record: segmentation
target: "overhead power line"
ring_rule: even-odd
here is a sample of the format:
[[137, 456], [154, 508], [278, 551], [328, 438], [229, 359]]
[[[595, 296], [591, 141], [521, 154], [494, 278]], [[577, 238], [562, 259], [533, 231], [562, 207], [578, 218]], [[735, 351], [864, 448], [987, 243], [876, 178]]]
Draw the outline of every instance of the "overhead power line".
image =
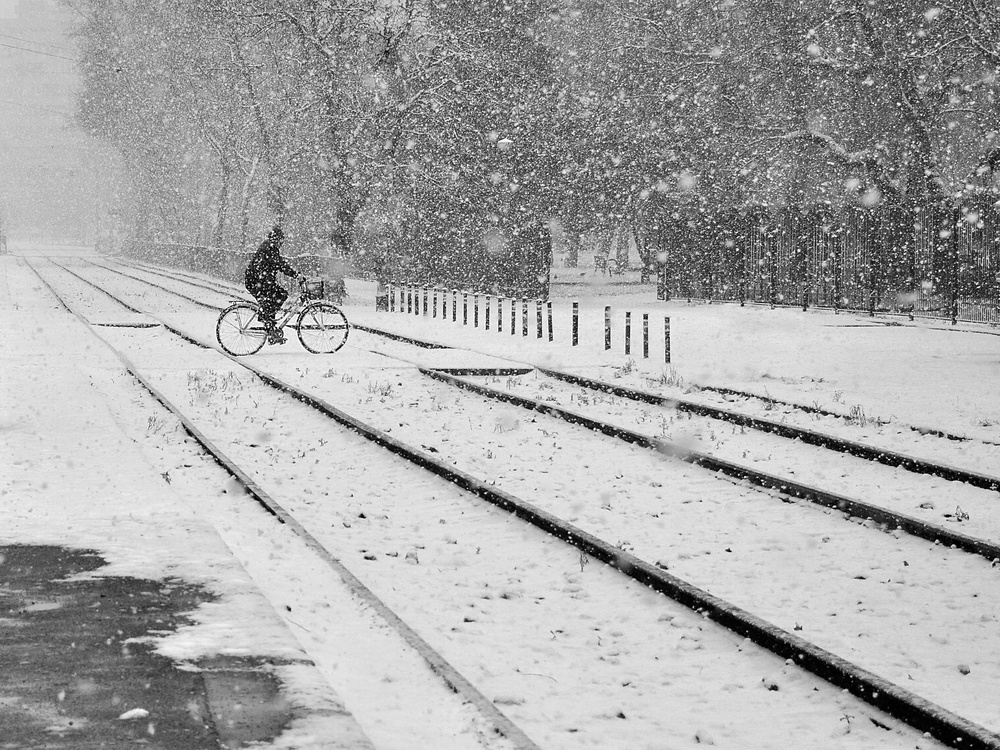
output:
[[[55, 58], [70, 61], [76, 63], [83, 63], [81, 59], [41, 51], [0, 42], [0, 47], [10, 48], [36, 54]], [[123, 70], [119, 67], [102, 63], [93, 63], [100, 67], [104, 67], [119, 73]]]
[[51, 48], [63, 51], [68, 51], [67, 47], [47, 43], [10, 35], [6, 34], [0, 33], [0, 38], [5, 38], [37, 45]]
[[4, 47], [23, 51], [31, 53], [65, 60], [80, 63], [79, 59], [42, 51], [0, 42], [0, 47]]

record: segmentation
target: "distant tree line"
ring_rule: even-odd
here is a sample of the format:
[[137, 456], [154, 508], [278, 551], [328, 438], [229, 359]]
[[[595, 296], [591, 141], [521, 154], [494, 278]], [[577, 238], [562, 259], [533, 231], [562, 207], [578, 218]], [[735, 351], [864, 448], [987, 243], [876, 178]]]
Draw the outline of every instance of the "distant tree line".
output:
[[546, 265], [549, 236], [566, 245], [571, 264], [585, 236], [606, 254], [614, 237], [625, 238], [650, 265], [671, 251], [663, 242], [677, 227], [708, 228], [732, 213], [820, 206], [833, 214], [854, 206], [905, 218], [929, 205], [961, 205], [961, 196], [995, 194], [994, 170], [1000, 162], [1000, 7], [980, 0], [951, 0], [931, 4], [909, 0], [506, 0], [502, 3], [446, 0], [67, 0], [78, 12], [83, 79], [78, 118], [88, 130], [117, 146], [128, 174], [122, 222], [129, 237], [242, 249], [256, 242], [264, 225], [279, 219], [301, 252], [343, 252], [361, 269], [386, 278], [529, 292]]

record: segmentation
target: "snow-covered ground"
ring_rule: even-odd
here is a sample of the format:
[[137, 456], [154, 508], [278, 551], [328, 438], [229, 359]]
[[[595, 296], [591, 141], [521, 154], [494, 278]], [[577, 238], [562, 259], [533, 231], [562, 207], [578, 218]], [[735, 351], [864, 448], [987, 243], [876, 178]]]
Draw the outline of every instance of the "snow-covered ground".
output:
[[[952, 326], [945, 321], [837, 313], [827, 309], [771, 308], [767, 306], [656, 300], [654, 288], [615, 284], [598, 275], [585, 284], [557, 284], [553, 286], [555, 342], [538, 339], [533, 305], [529, 306], [528, 337], [523, 337], [519, 321], [515, 337], [509, 335], [509, 302], [504, 302], [504, 331], [497, 334], [495, 306], [492, 316], [492, 336], [470, 326], [457, 327], [421, 316], [397, 313], [391, 317], [393, 329], [406, 330], [442, 341], [572, 371], [600, 373], [606, 380], [642, 384], [644, 379], [678, 381], [687, 386], [724, 386], [848, 414], [860, 409], [869, 420], [898, 421], [1000, 442], [1000, 328], [968, 324]], [[573, 300], [580, 302], [580, 345], [569, 347]], [[604, 355], [604, 306], [612, 307], [612, 349]], [[374, 287], [357, 281], [349, 287], [358, 300], [374, 299]], [[642, 358], [642, 314], [650, 316], [649, 358]], [[624, 354], [624, 313], [631, 312], [632, 342], [630, 357]], [[670, 365], [664, 365], [664, 318], [670, 318]], [[358, 310], [351, 319], [358, 322], [387, 320]]]
[[[57, 543], [100, 550], [120, 574], [185, 577], [224, 595], [216, 606], [199, 613], [201, 626], [165, 639], [161, 650], [180, 659], [239, 647], [259, 654], [310, 654], [328, 683], [360, 697], [349, 707], [378, 747], [475, 747], [480, 741], [466, 709], [447, 697], [373, 620], [351, 613], [348, 594], [325, 582], [308, 555], [270, 528], [260, 512], [242, 509], [223, 478], [188, 445], [170, 438], [176, 427], [141, 395], [101, 343], [53, 303], [31, 272], [5, 257], [0, 281], [2, 462], [10, 468], [0, 484], [0, 543]], [[887, 443], [913, 440], [900, 423], [936, 428], [976, 439], [952, 444], [952, 464], [967, 450], [979, 471], [1000, 474], [1000, 336], [990, 329], [832, 314], [824, 311], [655, 302], [652, 290], [599, 283], [561, 288], [554, 304], [555, 341], [536, 340], [533, 316], [526, 336], [510, 334], [509, 302], [504, 309], [504, 332], [472, 327], [436, 318], [374, 312], [374, 286], [352, 281], [346, 310], [354, 323], [387, 328], [500, 357], [530, 362], [677, 395], [700, 383], [738, 388], [852, 415], [851, 433]], [[630, 736], [612, 728], [622, 715], [655, 714], [656, 698], [671, 694], [676, 702], [659, 721], [663, 735], [631, 737], [633, 747], [688, 747], [706, 741], [729, 747], [779, 747], [808, 735], [814, 747], [934, 747], [932, 742], [904, 729], [889, 733], [866, 721], [852, 723], [857, 703], [807, 710], [793, 698], [818, 682], [754, 655], [717, 660], [704, 678], [638, 660], [639, 639], [667, 638], [674, 653], [727, 647], [680, 612], [656, 619], [663, 602], [639, 592], [630, 618], [609, 609], [597, 613], [590, 629], [554, 620], [525, 623], [525, 632], [556, 632], [584, 653], [597, 627], [616, 653], [600, 667], [633, 687], [607, 692], [615, 703], [596, 704], [597, 688], [572, 704], [566, 685], [583, 679], [565, 666], [547, 676], [478, 675], [512, 717], [557, 694], [566, 702], [544, 732], [543, 747], [589, 746], [587, 737]], [[411, 547], [447, 572], [451, 588], [477, 601], [473, 621], [443, 639], [457, 649], [497, 615], [498, 601], [478, 595], [471, 571], [475, 557], [465, 544], [476, 528], [435, 529], [430, 515], [361, 494], [345, 502], [337, 516], [345, 559], [376, 547], [381, 561], [370, 577], [393, 603], [430, 625], [447, 596], [423, 609], [408, 599], [416, 569], [402, 562]], [[347, 348], [330, 358], [308, 356], [295, 344], [268, 348], [252, 359], [263, 367], [325, 387], [347, 405], [364, 400], [372, 419], [396, 413], [415, 423], [397, 432], [420, 435], [419, 413], [425, 410], [428, 441], [442, 434], [431, 426], [441, 410], [449, 414], [449, 441], [459, 444], [481, 441], [487, 430], [496, 450], [515, 424], [498, 412], [492, 425], [465, 419], [461, 399], [435, 397], [431, 385], [405, 403], [392, 400], [417, 393], [412, 373], [376, 353], [404, 354], [356, 330]], [[147, 348], [145, 357], [162, 385], [187, 394], [191, 407], [226, 373], [212, 356], [181, 358], [164, 340], [159, 357]], [[928, 660], [940, 657], [959, 678], [969, 668], [983, 706], [997, 703], [996, 681], [979, 682], [980, 672], [995, 669], [978, 644], [956, 642], [948, 632], [928, 633]], [[673, 553], [662, 541], [647, 550], [684, 575], [703, 576], [726, 595], [739, 596], [737, 577], [727, 582], [725, 558]], [[572, 556], [548, 550], [544, 559], [560, 577], [553, 593], [606, 601], [606, 586]], [[638, 484], [622, 481], [621, 463], [608, 464], [608, 487], [594, 487], [595, 508], [574, 501], [580, 518], [606, 516], [602, 508], [644, 498]], [[782, 520], [807, 543], [777, 550], [789, 570], [813, 564], [823, 545], [815, 540], [838, 532], [796, 527], [806, 516], [790, 511]], [[958, 620], [976, 615], [990, 637], [996, 629], [996, 578], [980, 580], [979, 602], [948, 601]], [[898, 585], [869, 592], [873, 602], [888, 597], [936, 629], [940, 602]], [[161, 296], [149, 291], [148, 305], [207, 342], [213, 340], [212, 313], [164, 308]], [[761, 709], [751, 683], [765, 679], [782, 689], [762, 692], [788, 715], [780, 727], [755, 724], [752, 717]], [[707, 726], [706, 695], [697, 689], [712, 682], [732, 695], [731, 718]], [[515, 600], [547, 586], [536, 566], [504, 584]], [[601, 482], [601, 462], [646, 461], [613, 448], [589, 457], [585, 483]], [[712, 535], [719, 503], [685, 505], [685, 522], [696, 528], [703, 507], [703, 540]], [[796, 624], [793, 599], [784, 600], [761, 581], [760, 591], [776, 608], [766, 616]], [[108, 337], [140, 353], [150, 331], [116, 328]], [[90, 295], [94, 321], [136, 317]], [[317, 484], [298, 486], [281, 474], [271, 486], [299, 497], [318, 494]], [[569, 344], [570, 302], [578, 297], [581, 309], [580, 346]], [[409, 539], [378, 519], [414, 512]], [[679, 491], [708, 498], [714, 491], [679, 472]], [[314, 685], [300, 688], [321, 708], [336, 704], [336, 696]], [[297, 460], [274, 440], [260, 464]], [[624, 312], [632, 312], [632, 355], [624, 356], [621, 335]], [[672, 364], [663, 364], [663, 316], [671, 317]], [[408, 706], [393, 719], [379, 719], [379, 699]], [[604, 305], [612, 306], [612, 351], [604, 352]], [[642, 358], [642, 313], [651, 319], [650, 359]], [[463, 364], [453, 351], [421, 354], [447, 366]], [[859, 558], [852, 563], [860, 574], [888, 564]], [[566, 494], [557, 475], [550, 488], [533, 486], [537, 494]], [[537, 542], [520, 531], [508, 543], [527, 549]], [[819, 613], [846, 605], [831, 600], [814, 602]], [[642, 624], [639, 631], [613, 627], [614, 619]], [[263, 605], [253, 586], [261, 587], [279, 614]], [[977, 721], [993, 722], [993, 711], [975, 708]], [[687, 689], [659, 693], [669, 681]], [[518, 663], [517, 672], [543, 672]], [[237, 566], [219, 539], [236, 552]], [[358, 524], [359, 511], [374, 520]]]

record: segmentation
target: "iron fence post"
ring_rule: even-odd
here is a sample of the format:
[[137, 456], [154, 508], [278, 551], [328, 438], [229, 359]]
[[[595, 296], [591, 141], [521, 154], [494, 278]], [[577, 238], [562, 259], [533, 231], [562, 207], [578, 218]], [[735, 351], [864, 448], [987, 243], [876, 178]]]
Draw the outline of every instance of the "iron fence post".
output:
[[950, 268], [951, 272], [951, 325], [957, 325], [960, 275], [959, 270], [959, 230], [962, 220], [961, 208], [957, 206], [952, 209], [951, 218], [951, 235], [949, 239]]
[[841, 249], [843, 237], [843, 227], [838, 231], [833, 232], [831, 247], [833, 266], [834, 300], [834, 313], [838, 315], [842, 297], [841, 260]]

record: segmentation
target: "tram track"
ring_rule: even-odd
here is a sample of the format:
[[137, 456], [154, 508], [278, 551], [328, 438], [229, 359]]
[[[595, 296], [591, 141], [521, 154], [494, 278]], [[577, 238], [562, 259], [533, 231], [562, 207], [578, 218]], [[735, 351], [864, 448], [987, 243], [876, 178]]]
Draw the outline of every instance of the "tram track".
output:
[[[668, 589], [672, 596], [697, 609], [711, 614], [711, 618], [721, 622], [758, 642], [768, 642], [770, 648], [776, 652], [807, 666], [837, 684], [857, 692], [859, 671], [830, 658], [793, 634], [766, 627], [766, 623], [739, 609], [730, 607], [716, 598], [689, 587], [683, 582], [621, 549], [562, 522], [557, 517], [553, 520], [507, 493], [499, 493], [472, 477], [465, 477], [427, 452], [415, 451], [391, 439], [380, 444], [394, 451], [427, 468], [435, 467], [452, 481], [484, 498], [483, 492], [494, 495], [493, 499], [485, 497], [501, 507], [529, 518], [542, 528], [573, 543], [596, 558], [630, 573], [644, 584], [660, 590]], [[899, 700], [899, 693], [892, 685], [873, 677], [873, 681], [861, 688], [861, 695], [868, 700]], [[911, 713], [921, 699], [894, 706], [895, 715]], [[295, 398], [318, 405], [315, 397], [301, 391]], [[272, 380], [272, 384], [281, 387], [281, 380], [257, 370], [258, 377]], [[340, 422], [359, 432], [360, 425], [350, 419]], [[327, 416], [333, 416], [340, 411], [330, 407]], [[385, 438], [385, 432], [376, 430], [381, 436], [376, 442]], [[810, 664], [815, 657], [822, 664]], [[994, 737], [988, 735], [985, 740], [992, 742]], [[853, 685], [843, 685], [845, 679]]]
[[[651, 404], [669, 405], [677, 409], [719, 418], [756, 429], [773, 432], [831, 449], [864, 457], [892, 466], [902, 466], [912, 471], [933, 474], [997, 490], [999, 478], [905, 454], [899, 451], [795, 426], [788, 423], [674, 396], [668, 396], [636, 388], [626, 387], [541, 366], [529, 365], [548, 375], [592, 389]], [[814, 417], [826, 417], [839, 422], [851, 421], [852, 417], [839, 412], [723, 386], [692, 384], [688, 388], [698, 392], [715, 392], [726, 398], [731, 397], [764, 404], [764, 409], [771, 410], [780, 407]], [[933, 427], [899, 424], [899, 428], [924, 436], [938, 437], [951, 442], [966, 443], [980, 442], [992, 446], [997, 444], [966, 437]], [[359, 330], [425, 348], [447, 348], [448, 345], [375, 327], [357, 326]], [[188, 278], [181, 279], [161, 271], [157, 275], [225, 293], [225, 285], [216, 283], [209, 287], [195, 281], [186, 274], [175, 273]], [[230, 295], [239, 296], [239, 292], [229, 289]]]
[[[631, 441], [766, 489], [774, 489], [784, 494], [845, 512], [849, 515], [923, 538], [983, 556], [992, 561], [997, 560], [1000, 548], [992, 542], [848, 496], [758, 470], [748, 466], [637, 433], [626, 428], [611, 427], [598, 421], [588, 425], [609, 435]], [[543, 374], [597, 391], [613, 393], [630, 401], [656, 404], [763, 431], [892, 466], [897, 466], [919, 474], [928, 474], [994, 491], [1000, 481], [994, 477], [921, 460], [891, 451], [840, 439], [827, 435], [741, 414], [676, 400], [580, 378], [544, 368], [538, 368]], [[587, 423], [586, 417], [554, 408], [548, 403], [523, 399], [486, 388], [480, 395], [509, 401], [529, 409], [549, 412], [578, 423]], [[449, 377], [451, 385], [475, 390], [477, 386]], [[434, 377], [441, 372], [420, 368], [425, 375]], [[963, 512], [959, 504], [959, 522]]]
[[[640, 403], [662, 406], [701, 415], [804, 442], [891, 466], [898, 466], [913, 472], [928, 474], [1000, 492], [1000, 477], [904, 453], [887, 447], [870, 444], [760, 416], [715, 406], [674, 395], [665, 395], [557, 370], [547, 366], [529, 365], [547, 376], [585, 387], [593, 392], [606, 393]], [[843, 414], [791, 402], [772, 399], [748, 392], [718, 387], [688, 386], [692, 390], [713, 392], [765, 403], [765, 409], [772, 410], [778, 406], [785, 407], [785, 419], [792, 412], [835, 420], [841, 422], [850, 419]], [[953, 443], [978, 444], [992, 448], [996, 443], [959, 436], [932, 428], [907, 425], [898, 426], [924, 438], [933, 438]], [[365, 330], [376, 335], [385, 335], [423, 347], [444, 345], [370, 326]]]
[[[140, 310], [118, 298], [98, 286], [90, 284], [83, 277], [61, 264], [54, 261], [50, 258], [47, 263], [85, 283], [98, 294], [110, 301], [114, 307], [111, 317], [116, 319], [112, 322], [97, 319], [92, 314], [91, 319], [84, 318], [80, 312], [71, 309], [60, 299], [65, 309], [91, 325], [100, 326], [145, 327], [156, 327], [159, 323], [117, 319], [118, 308], [124, 309], [127, 313], [145, 318], [144, 314]], [[37, 269], [32, 268], [37, 274]]]
[[[1000, 491], [1000, 477], [925, 459], [885, 447], [869, 444], [761, 417], [713, 406], [674, 396], [666, 396], [634, 388], [629, 388], [544, 367], [535, 367], [538, 371], [548, 376], [587, 388], [594, 391], [609, 393], [631, 401], [666, 407], [778, 435], [790, 439], [859, 457], [893, 467], [901, 467], [911, 472], [928, 474], [994, 491]], [[429, 342], [370, 327], [356, 326], [361, 330], [425, 348], [441, 348], [445, 345]], [[785, 404], [791, 408], [797, 408], [806, 413], [819, 413], [838, 418], [842, 416], [814, 408]], [[921, 428], [911, 428], [925, 434], [934, 434], [951, 439], [956, 439], [941, 431], [933, 431]], [[159, 287], [168, 292], [180, 294], [165, 287]], [[727, 391], [732, 394], [749, 395], [741, 392]], [[148, 284], [147, 280], [127, 275]]]
[[[849, 423], [853, 419], [851, 415], [832, 410], [788, 400], [784, 400], [744, 390], [717, 385], [696, 384], [691, 387], [702, 392], [714, 392], [723, 397], [730, 397], [767, 404], [767, 408], [783, 407], [807, 414], [822, 416]], [[970, 442], [984, 442], [991, 445], [1000, 445], [991, 441], [980, 441], [945, 430], [933, 427], [907, 424], [900, 424], [902, 428], [922, 436], [931, 436], [959, 443]]]
[[[958, 481], [989, 490], [1000, 491], [1000, 477], [925, 460], [886, 448], [837, 437], [812, 430], [675, 397], [667, 397], [633, 388], [627, 388], [547, 368], [538, 368], [543, 374], [596, 391], [609, 393], [632, 401], [667, 407], [774, 434], [894, 467], [900, 467], [912, 472], [928, 474], [954, 481]], [[837, 416], [827, 412], [818, 412], [830, 416]]]
[[[669, 490], [662, 490], [663, 502], [652, 504], [632, 501], [632, 487], [647, 495], [649, 480], [655, 478], [658, 486], [668, 487], [683, 476], [666, 466], [656, 451], [630, 455], [593, 440], [572, 442], [572, 454], [546, 469], [563, 477], [563, 498], [545, 498], [544, 507], [564, 518], [577, 516], [586, 521], [586, 528], [602, 538], [616, 539], [642, 559], [656, 562], [682, 575], [699, 567], [690, 561], [690, 555], [712, 561], [711, 569], [717, 574], [732, 575], [732, 567], [744, 564], [740, 550], [759, 549], [789, 536], [778, 531], [784, 522], [803, 523], [794, 510], [787, 517], [780, 510], [785, 494], [775, 497], [780, 503], [764, 509], [768, 501], [756, 493], [721, 491], [716, 478], [706, 473], [696, 488], [685, 491], [683, 503], [715, 503], [714, 516], [706, 508], [683, 513]], [[826, 521], [811, 519], [798, 553], [817, 558], [799, 585], [824, 606], [803, 606], [798, 597], [787, 595], [796, 585], [788, 583], [795, 578], [780, 571], [781, 555], [774, 555], [773, 577], [779, 581], [759, 595], [747, 595], [759, 583], [750, 578], [728, 587], [728, 599], [742, 588], [739, 605], [756, 612], [764, 607], [767, 618], [778, 614], [787, 630], [823, 628], [824, 618], [847, 615], [843, 629], [869, 631], [871, 623], [849, 622], [851, 604], [870, 604], [862, 590], [868, 584], [860, 583], [856, 602], [847, 594], [837, 595], [837, 580], [849, 554], [838, 546], [864, 544], [876, 560], [896, 560], [893, 564], [874, 563], [872, 570], [889, 569], [881, 575], [884, 583], [897, 577], [905, 567], [919, 566], [933, 580], [954, 564], [965, 566], [985, 590], [991, 589], [996, 578], [989, 564], [969, 558], [964, 563], [954, 557], [955, 551], [942, 545], [916, 546], [897, 532], [888, 534], [877, 529], [848, 531], [856, 526], [839, 527], [839, 515]], [[566, 434], [545, 421], [523, 418], [521, 426], [511, 428], [524, 444], [515, 455], [515, 448], [495, 436], [483, 447], [442, 444], [441, 438], [428, 445], [461, 466], [472, 466], [480, 470], [495, 463], [492, 481], [522, 496], [533, 490], [532, 476], [518, 477], [519, 469], [535, 455], [535, 461], [552, 456], [544, 446], [570, 442]], [[383, 406], [367, 410], [365, 419], [378, 419], [378, 412], [387, 416], [376, 423], [395, 432], [405, 429], [410, 441], [432, 429], [435, 435], [446, 434], [446, 420], [463, 419], [464, 413], [451, 403], [439, 419], [433, 404], [448, 398], [445, 394], [432, 394], [408, 416], [402, 406], [415, 398], [406, 390]], [[601, 461], [621, 467], [614, 478], [589, 467], [599, 453]], [[869, 570], [854, 570], [847, 561], [848, 577], [863, 580], [873, 575]], [[701, 572], [696, 584], [718, 590], [714, 577]], [[753, 534], [737, 530], [746, 523], [733, 523], [733, 515], [750, 519]], [[898, 630], [891, 628], [876, 640], [889, 647]], [[495, 425], [512, 425], [518, 417], [497, 413]], [[836, 649], [857, 647], [849, 638], [835, 637]], [[935, 584], [941, 601], [949, 600], [949, 585]], [[946, 617], [928, 630], [947, 629]], [[791, 613], [810, 611], [808, 623]], [[499, 461], [501, 451], [511, 451], [509, 460]], [[914, 604], [898, 604], [906, 611]], [[904, 621], [898, 623], [904, 631], [909, 623]], [[580, 432], [593, 433], [589, 425]], [[574, 490], [575, 485], [593, 490]], [[586, 443], [590, 449], [575, 450]], [[419, 428], [413, 427], [419, 413]]]
[[[488, 398], [504, 400], [527, 409], [556, 415], [565, 420], [586, 425], [605, 434], [635, 443], [766, 489], [776, 490], [786, 495], [842, 511], [852, 516], [985, 557], [992, 562], [1000, 558], [1000, 546], [987, 540], [966, 534], [865, 501], [773, 474], [673, 443], [585, 417], [577, 413], [554, 407], [551, 403], [528, 399], [493, 389], [480, 387], [437, 370], [421, 368], [421, 372], [459, 387], [473, 390]], [[654, 404], [758, 430], [920, 474], [927, 474], [994, 491], [1000, 486], [998, 478], [904, 455], [897, 452], [738, 413], [604, 383], [544, 368], [537, 370], [550, 377], [621, 397], [627, 401]]]
[[[219, 311], [228, 305], [221, 306], [208, 303], [200, 299], [184, 294], [147, 280], [147, 279], [115, 269], [103, 264], [89, 261], [93, 265], [101, 269], [147, 285], [170, 293], [204, 309]], [[222, 291], [214, 292], [219, 295], [225, 295], [226, 293]]]
[[252, 298], [242, 293], [234, 291], [231, 286], [222, 282], [196, 277], [173, 268], [171, 274], [148, 264], [132, 261], [127, 263], [121, 259], [116, 259], [117, 265], [123, 265], [155, 275], [173, 280], [180, 280], [189, 285], [209, 291], [230, 295], [230, 299], [238, 299], [242, 301], [251, 302]]
[[[94, 333], [120, 361], [125, 369], [159, 404], [177, 418], [185, 430], [217, 464], [233, 477], [250, 497], [280, 523], [292, 529], [297, 537], [341, 578], [358, 598], [371, 608], [411, 646], [416, 650], [434, 672], [453, 690], [476, 707], [491, 724], [497, 733], [511, 742], [513, 747], [525, 750], [538, 750], [538, 746], [499, 710], [435, 649], [393, 611], [280, 503], [260, 486], [258, 482], [225, 453], [170, 399], [118, 348], [105, 338]], [[57, 298], [65, 309], [86, 325], [93, 325], [84, 315], [67, 302], [33, 265], [28, 264], [49, 291]], [[75, 277], [99, 289], [113, 299], [119, 299], [77, 274], [70, 272]], [[208, 348], [192, 339], [184, 337], [185, 342]], [[125, 308], [134, 309], [122, 300], [118, 300]]]
[[[527, 409], [553, 415], [655, 450], [760, 487], [841, 511], [860, 520], [873, 522], [890, 530], [899, 530], [933, 542], [955, 547], [995, 562], [1000, 558], [1000, 544], [970, 535], [869, 502], [763, 471], [683, 446], [594, 420], [580, 414], [556, 408], [546, 401], [527, 399], [490, 388], [483, 388], [451, 376], [459, 373], [421, 368], [423, 374], [478, 392], [486, 397], [510, 402]], [[894, 450], [674, 397], [624, 387], [539, 366], [533, 369], [547, 377], [578, 385], [596, 393], [607, 393], [634, 403], [646, 403], [759, 431], [914, 473], [928, 475], [994, 492], [1000, 490], [999, 477], [908, 455]], [[945, 518], [964, 520], [962, 506], [959, 502], [956, 513], [944, 513]], [[922, 430], [922, 434], [938, 434], [947, 437], [947, 433]], [[415, 345], [428, 346], [426, 342], [411, 340]], [[370, 328], [371, 333], [386, 334], [382, 330]]]
[[[250, 482], [244, 481], [243, 483], [250, 489], [254, 488], [253, 487], [252, 480]], [[260, 494], [259, 492], [258, 495]]]
[[[526, 410], [545, 414], [660, 453], [765, 489], [775, 490], [782, 494], [843, 512], [850, 516], [881, 525], [889, 531], [898, 530], [923, 539], [981, 556], [992, 562], [1000, 561], [1000, 545], [893, 511], [875, 504], [735, 463], [695, 449], [606, 422], [545, 402], [523, 397], [510, 392], [478, 384], [439, 371], [420, 369], [425, 375], [474, 392], [485, 397], [510, 403]], [[994, 483], [988, 489], [995, 489]]]

